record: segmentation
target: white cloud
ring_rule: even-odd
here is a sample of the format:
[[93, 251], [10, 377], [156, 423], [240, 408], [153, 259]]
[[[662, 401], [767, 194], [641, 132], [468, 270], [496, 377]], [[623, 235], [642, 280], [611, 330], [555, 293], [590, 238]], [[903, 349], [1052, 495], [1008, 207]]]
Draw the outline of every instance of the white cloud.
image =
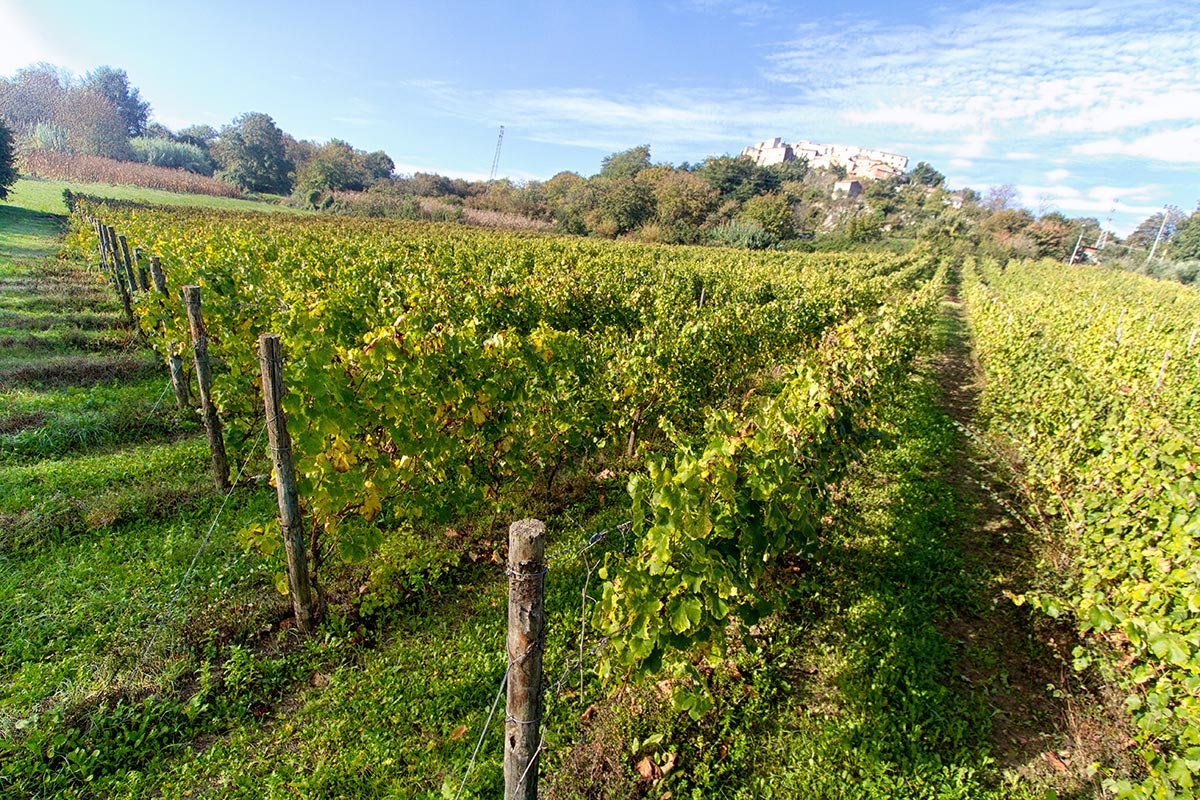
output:
[[685, 0], [683, 7], [691, 11], [703, 13], [718, 13], [727, 14], [741, 19], [745, 22], [751, 22], [775, 16], [779, 11], [777, 4], [766, 2], [758, 2], [754, 0]]
[[1040, 139], [1093, 131], [1108, 132], [1129, 131], [1152, 125], [1177, 125], [1195, 121], [1200, 105], [1200, 15], [1173, 14], [1171, 26], [1148, 26], [1144, 21], [1161, 15], [1161, 6], [1149, 0], [1104, 0], [1085, 6], [1068, 1], [1055, 7], [1028, 0], [947, 13], [929, 25], [888, 26], [883, 21], [850, 19], [839, 25], [826, 22], [800, 26], [793, 43], [782, 47], [770, 57], [766, 77], [801, 92], [815, 86], [850, 123], [904, 126], [916, 132], [969, 135], [976, 130], [1011, 131]]
[[1200, 163], [1200, 123], [1181, 128], [1162, 130], [1126, 141], [1116, 138], [1097, 140], [1074, 146], [1071, 152], [1086, 156], [1127, 156], [1181, 164], [1191, 164]]
[[651, 143], [656, 157], [693, 156], [697, 150], [710, 153], [729, 147], [731, 143], [750, 144], [768, 135], [809, 130], [816, 111], [811, 105], [776, 101], [757, 92], [692, 89], [647, 89], [631, 94], [608, 94], [589, 89], [531, 89], [484, 93], [442, 85], [425, 88], [439, 105], [452, 114], [484, 122], [509, 119], [508, 127], [531, 141], [619, 151], [640, 143]]
[[1112, 213], [1117, 230], [1132, 230], [1138, 220], [1162, 210], [1162, 206], [1152, 200], [1161, 194], [1161, 187], [1151, 185], [1129, 186], [1096, 186], [1084, 188], [1061, 184], [1021, 184], [1016, 186], [1021, 204], [1034, 208], [1056, 209], [1068, 215], [1098, 217], [1103, 223]]
[[1059, 168], [1045, 173], [1045, 179], [1051, 183], [1060, 183], [1072, 175], [1069, 170]]

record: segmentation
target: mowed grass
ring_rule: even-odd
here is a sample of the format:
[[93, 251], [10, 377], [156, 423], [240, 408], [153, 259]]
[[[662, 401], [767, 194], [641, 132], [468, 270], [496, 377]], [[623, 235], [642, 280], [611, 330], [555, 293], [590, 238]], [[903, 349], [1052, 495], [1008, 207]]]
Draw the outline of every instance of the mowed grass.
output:
[[157, 204], [213, 208], [236, 211], [247, 211], [277, 213], [311, 213], [302, 210], [281, 205], [275, 200], [265, 201], [176, 193], [160, 190], [110, 184], [70, 182], [23, 178], [17, 181], [10, 193], [10, 202], [30, 211], [46, 214], [64, 215], [66, 211], [63, 201], [63, 190], [100, 197]]
[[17, 201], [16, 191], [19, 186], [33, 182], [21, 179], [10, 192], [8, 205], [0, 203], [0, 261], [0, 277], [5, 277], [13, 271], [12, 260], [17, 259], [51, 256], [57, 248], [57, 238], [65, 229], [64, 210], [60, 188], [57, 207], [46, 198], [39, 198], [36, 202], [14, 205]]
[[[273, 517], [274, 493], [264, 482], [243, 485], [227, 499], [214, 493], [207, 450], [193, 414], [174, 409], [163, 368], [122, 323], [118, 305], [101, 276], [83, 263], [55, 259], [64, 226], [60, 185], [22, 181], [26, 206], [0, 205], [0, 441], [0, 739], [0, 796], [93, 796], [93, 781], [151, 763], [171, 745], [215, 729], [223, 715], [189, 712], [177, 700], [176, 681], [192, 679], [193, 657], [188, 645], [205, 637], [181, 633], [204, 611], [242, 602], [241, 622], [254, 627], [266, 616], [282, 619], [271, 565], [239, 546], [235, 532]], [[260, 448], [249, 474], [270, 469]]]

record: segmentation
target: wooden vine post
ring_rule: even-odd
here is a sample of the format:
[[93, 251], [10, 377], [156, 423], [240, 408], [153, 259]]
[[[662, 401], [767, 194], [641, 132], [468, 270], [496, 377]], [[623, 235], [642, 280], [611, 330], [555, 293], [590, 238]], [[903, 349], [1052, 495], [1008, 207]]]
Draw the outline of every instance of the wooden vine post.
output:
[[150, 270], [156, 291], [169, 298], [164, 275], [159, 257], [151, 255], [149, 259]]
[[544, 596], [546, 567], [544, 555], [546, 525], [537, 519], [525, 519], [512, 523], [509, 530], [508, 574], [509, 578], [507, 646], [508, 664], [504, 768], [505, 780], [505, 800], [536, 800], [538, 783], [539, 730], [542, 713], [542, 667], [545, 629]]
[[134, 265], [138, 278], [139, 287], [144, 292], [149, 292], [149, 282], [146, 268], [141, 262], [141, 253], [140, 248], [135, 247], [132, 252]]
[[279, 334], [262, 334], [259, 338], [260, 363], [267, 428], [288, 568], [288, 576], [295, 619], [298, 627], [307, 634], [313, 630], [314, 611], [306, 556], [303, 524], [298, 499], [290, 438], [281, 404], [285, 389], [282, 373], [282, 349]]
[[93, 225], [98, 241], [98, 248], [101, 268], [107, 270], [107, 258], [106, 239], [102, 231], [102, 226], [99, 220], [93, 220]]
[[207, 348], [207, 335], [202, 315], [200, 286], [190, 285], [182, 288], [192, 338], [201, 409], [212, 460], [214, 480], [218, 492], [224, 492], [229, 486], [229, 467], [223, 440], [223, 433], [221, 423], [210, 397], [212, 380]]
[[[168, 355], [168, 362], [171, 382], [176, 404], [178, 409], [185, 410], [189, 404], [189, 396], [188, 383], [184, 372], [182, 356], [174, 351], [174, 344], [172, 344], [172, 350]], [[156, 290], [169, 300], [170, 296], [166, 284], [160, 261], [157, 256], [149, 256], [150, 270], [154, 284]]]
[[129, 245], [125, 235], [119, 235], [118, 239], [126, 277], [131, 295], [137, 290], [138, 286], [132, 262]]
[[131, 287], [126, 284], [121, 265], [121, 260], [118, 241], [115, 231], [111, 226], [103, 226], [107, 242], [107, 249], [109, 253], [113, 272], [113, 279], [121, 299], [126, 316], [132, 326], [134, 319], [130, 297]]

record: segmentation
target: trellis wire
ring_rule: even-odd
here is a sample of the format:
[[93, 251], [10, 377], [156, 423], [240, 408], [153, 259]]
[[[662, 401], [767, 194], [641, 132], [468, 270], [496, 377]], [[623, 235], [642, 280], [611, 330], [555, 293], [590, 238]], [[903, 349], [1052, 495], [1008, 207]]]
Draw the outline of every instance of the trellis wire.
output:
[[186, 571], [174, 591], [166, 611], [153, 632], [141, 656], [126, 682], [127, 687], [131, 685], [143, 667], [155, 642], [174, 610], [184, 588], [194, 573], [195, 568], [210, 539], [229, 500], [239, 483], [265, 432], [266, 428], [265, 422], [251, 448], [247, 453], [236, 478], [229, 488], [221, 504]]

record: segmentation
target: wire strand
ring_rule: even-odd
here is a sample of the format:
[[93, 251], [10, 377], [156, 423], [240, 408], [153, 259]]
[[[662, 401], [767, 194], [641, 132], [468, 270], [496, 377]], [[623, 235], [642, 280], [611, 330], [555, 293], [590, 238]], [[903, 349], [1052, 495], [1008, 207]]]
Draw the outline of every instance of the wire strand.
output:
[[221, 504], [184, 575], [178, 583], [165, 613], [153, 633], [136, 666], [131, 672], [126, 684], [127, 688], [132, 685], [145, 663], [154, 644], [175, 608], [184, 588], [194, 573], [196, 565], [209, 542], [217, 524], [261, 440], [266, 428], [264, 424], [242, 464], [237, 476], [227, 492]]

